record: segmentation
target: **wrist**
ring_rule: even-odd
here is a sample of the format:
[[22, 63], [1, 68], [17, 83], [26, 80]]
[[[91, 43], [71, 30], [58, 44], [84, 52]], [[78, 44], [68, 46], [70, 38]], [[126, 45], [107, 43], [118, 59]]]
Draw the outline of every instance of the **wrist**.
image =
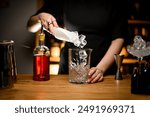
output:
[[101, 67], [98, 66], [96, 67], [103, 75], [105, 71], [103, 67]]

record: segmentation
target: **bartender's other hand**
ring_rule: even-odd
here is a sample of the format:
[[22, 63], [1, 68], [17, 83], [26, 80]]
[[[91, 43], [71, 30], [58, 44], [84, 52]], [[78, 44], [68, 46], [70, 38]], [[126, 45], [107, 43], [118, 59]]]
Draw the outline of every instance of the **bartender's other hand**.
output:
[[90, 78], [86, 81], [89, 83], [93, 83], [100, 82], [104, 80], [103, 73], [104, 72], [96, 67], [92, 67], [89, 71], [88, 73], [89, 77]]
[[53, 34], [54, 28], [59, 27], [56, 20], [54, 16], [48, 13], [41, 13], [38, 15], [40, 22], [41, 20], [41, 24], [52, 34]]

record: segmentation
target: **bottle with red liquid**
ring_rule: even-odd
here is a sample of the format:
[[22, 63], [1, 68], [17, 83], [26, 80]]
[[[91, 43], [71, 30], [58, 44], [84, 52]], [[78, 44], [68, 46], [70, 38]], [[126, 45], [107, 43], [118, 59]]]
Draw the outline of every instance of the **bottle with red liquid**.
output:
[[43, 30], [40, 35], [39, 33], [39, 45], [36, 47], [35, 48], [33, 52], [34, 56], [33, 71], [33, 80], [40, 81], [46, 81], [50, 79], [49, 68], [49, 63], [50, 51], [48, 47], [47, 46], [46, 47], [44, 43], [45, 41], [45, 33], [44, 35]]

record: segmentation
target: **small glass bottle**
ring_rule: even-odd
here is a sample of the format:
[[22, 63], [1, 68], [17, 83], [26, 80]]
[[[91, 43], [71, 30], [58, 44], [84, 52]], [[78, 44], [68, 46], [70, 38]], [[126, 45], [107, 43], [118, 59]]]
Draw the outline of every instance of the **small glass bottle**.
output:
[[143, 82], [143, 89], [145, 94], [150, 94], [150, 68], [148, 63], [145, 63], [143, 68], [142, 71], [141, 76], [142, 74]]
[[140, 83], [139, 85], [140, 81], [139, 83], [140, 78], [139, 69], [136, 67], [134, 67], [133, 72], [131, 79], [131, 93], [136, 94], [140, 93], [139, 92], [139, 87]]
[[39, 33], [39, 45], [36, 47], [35, 48], [33, 52], [34, 56], [34, 61], [33, 66], [34, 64], [33, 69], [33, 80], [40, 81], [46, 81], [50, 79], [49, 68], [49, 62], [50, 52], [49, 48], [45, 46], [44, 41], [45, 43], [45, 35], [42, 31], [40, 35]]

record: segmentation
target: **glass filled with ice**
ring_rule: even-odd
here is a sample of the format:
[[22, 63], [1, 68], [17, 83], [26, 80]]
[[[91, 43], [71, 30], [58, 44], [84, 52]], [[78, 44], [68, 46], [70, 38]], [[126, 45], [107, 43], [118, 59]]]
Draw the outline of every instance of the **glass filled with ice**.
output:
[[88, 72], [90, 68], [90, 62], [92, 49], [88, 48], [85, 49], [81, 48], [76, 48], [72, 49], [69, 49], [69, 82], [73, 83], [82, 84], [87, 83], [88, 76]]

